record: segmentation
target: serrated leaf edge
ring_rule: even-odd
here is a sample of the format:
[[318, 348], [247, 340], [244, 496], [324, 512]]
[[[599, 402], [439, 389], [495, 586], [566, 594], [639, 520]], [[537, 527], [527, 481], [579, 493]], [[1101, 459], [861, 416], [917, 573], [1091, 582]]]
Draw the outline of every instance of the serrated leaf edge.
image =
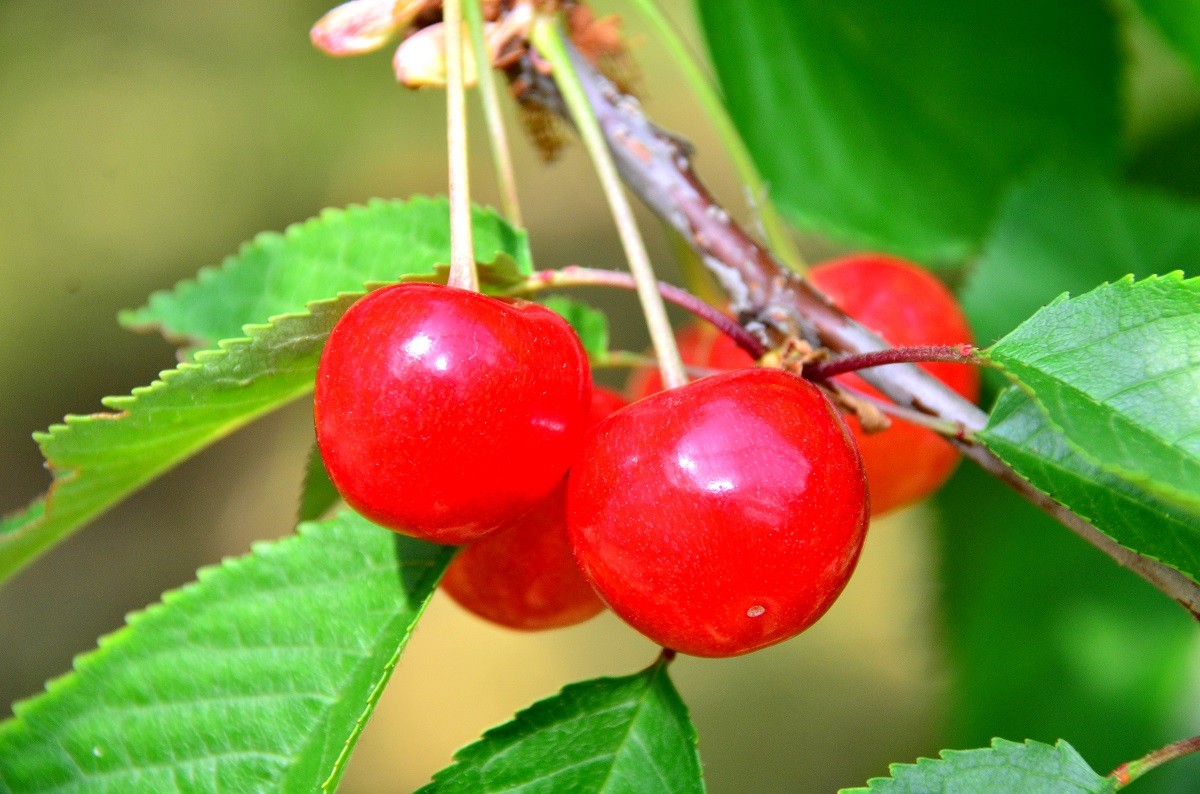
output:
[[96, 647], [73, 657], [70, 670], [47, 681], [41, 692], [15, 702], [12, 707], [13, 717], [0, 722], [0, 737], [7, 733], [21, 728], [25, 713], [48, 698], [75, 685], [88, 670], [110, 653], [110, 649], [124, 644], [139, 624], [154, 617], [181, 601], [193, 597], [195, 591], [215, 576], [234, 571], [257, 560], [264, 559], [299, 541], [318, 527], [318, 522], [307, 522], [297, 526], [295, 534], [273, 541], [261, 541], [251, 544], [249, 553], [240, 556], [223, 558], [220, 562], [197, 568], [194, 580], [180, 587], [165, 591], [155, 603], [126, 614], [123, 626], [97, 639]]
[[[867, 782], [865, 787], [842, 789], [838, 794], [869, 794], [873, 789], [875, 784], [882, 784], [896, 780], [897, 774], [909, 769], [918, 770], [934, 765], [951, 761], [954, 757], [989, 751], [1011, 751], [1026, 748], [1040, 747], [1060, 750], [1064, 749], [1082, 760], [1078, 752], [1070, 743], [1063, 739], [1059, 739], [1052, 745], [1031, 739], [1020, 742], [994, 737], [988, 747], [967, 749], [946, 749], [939, 751], [938, 758], [920, 757], [913, 763], [893, 763], [888, 765], [889, 775], [871, 778]], [[1092, 770], [1099, 777], [1104, 777]]]
[[[987, 348], [978, 351], [978, 355], [1007, 377], [1009, 381], [1030, 397], [1047, 422], [1081, 458], [1103, 472], [1141, 486], [1159, 497], [1193, 510], [1200, 506], [1200, 495], [1181, 491], [1168, 485], [1157, 484], [1147, 475], [1137, 472], [1131, 472], [1101, 460], [1078, 444], [1052, 416], [1036, 392], [1001, 362], [993, 357], [992, 350], [1024, 325], [1023, 323]], [[1102, 290], [1125, 286], [1132, 287], [1149, 282], [1162, 283], [1176, 283], [1186, 288], [1196, 287], [1200, 290], [1200, 276], [1187, 278], [1181, 269], [1162, 275], [1152, 275], [1138, 280], [1131, 274], [1110, 282], [1106, 281], [1085, 293], [1073, 297], [1069, 292], [1061, 293], [1038, 310], [1031, 318], [1043, 311], [1074, 298], [1080, 298]], [[1100, 403], [1080, 392], [1080, 397], [1099, 407]]]
[[[436, 794], [440, 789], [440, 785], [461, 766], [473, 763], [471, 756], [481, 747], [492, 741], [503, 738], [507, 735], [520, 735], [522, 726], [530, 724], [530, 718], [554, 707], [554, 702], [563, 698], [570, 692], [612, 683], [623, 683], [645, 676], [645, 684], [629, 726], [630, 731], [659, 675], [667, 675], [669, 662], [661, 656], [648, 667], [636, 673], [625, 676], [606, 676], [568, 684], [554, 694], [541, 699], [515, 713], [512, 718], [485, 731], [480, 738], [464, 746], [454, 753], [452, 763], [436, 772], [429, 783], [417, 790], [416, 794]], [[697, 740], [694, 729], [690, 738], [694, 748]]]
[[[201, 267], [194, 275], [179, 281], [170, 287], [154, 291], [139, 308], [122, 310], [118, 314], [118, 322], [123, 328], [140, 333], [160, 333], [171, 343], [184, 346], [212, 343], [186, 334], [177, 334], [166, 328], [160, 320], [144, 318], [156, 305], [174, 296], [184, 296], [233, 270], [252, 251], [266, 247], [271, 241], [287, 242], [309, 232], [314, 227], [336, 219], [353, 218], [376, 210], [381, 207], [410, 208], [448, 206], [448, 200], [442, 196], [415, 195], [403, 200], [373, 197], [364, 203], [323, 209], [315, 216], [289, 224], [281, 231], [272, 230], [261, 232], [241, 244], [236, 252], [225, 257], [219, 264]], [[491, 207], [472, 205], [472, 215], [504, 222], [503, 217]], [[511, 227], [518, 236], [523, 237], [527, 234], [523, 229]]]
[[[376, 679], [363, 710], [356, 719], [354, 728], [344, 743], [341, 751], [335, 760], [328, 776], [322, 784], [322, 793], [335, 791], [355, 746], [397, 666], [404, 649], [433, 598], [428, 596], [415, 612], [413, 619], [397, 644], [395, 651]], [[436, 582], [431, 590], [431, 595], [437, 587]]]
[[[55, 497], [61, 486], [78, 476], [80, 468], [57, 465], [47, 453], [47, 445], [59, 440], [72, 431], [74, 426], [95, 421], [119, 421], [137, 408], [140, 400], [148, 395], [171, 388], [174, 380], [186, 373], [202, 370], [228, 358], [236, 350], [249, 348], [267, 333], [286, 323], [311, 319], [318, 312], [344, 305], [339, 314], [365, 293], [357, 292], [339, 292], [336, 297], [307, 303], [305, 311], [276, 315], [264, 323], [245, 326], [246, 336], [218, 341], [216, 347], [198, 352], [194, 361], [181, 363], [173, 369], [161, 371], [158, 378], [147, 385], [134, 388], [129, 395], [103, 397], [101, 404], [116, 411], [87, 414], [67, 414], [61, 422], [33, 435], [54, 478], [46, 494], [26, 509], [27, 514], [36, 510], [40, 502], [43, 509], [41, 515], [22, 521], [19, 513], [5, 521], [14, 521], [17, 525], [0, 536], [0, 546], [18, 541], [34, 531], [53, 515]], [[229, 422], [222, 431], [206, 437], [202, 443], [186, 450], [166, 468], [151, 472], [126, 491], [55, 535], [35, 553], [9, 570], [0, 572], [0, 581], [14, 573], [48, 548], [158, 476], [208, 446], [258, 418], [308, 393], [312, 388], [312, 383], [279, 401]]]
[[[1155, 555], [1128, 545], [1101, 528], [1095, 517], [1083, 512], [1078, 507], [1070, 506], [1070, 510], [1100, 530], [1106, 536], [1118, 545], [1141, 557], [1158, 562], [1165, 566], [1174, 570], [1200, 584], [1194, 574], [1183, 570], [1176, 565]], [[988, 442], [989, 435], [986, 431], [977, 434], [977, 438], [990, 450], [1012, 468], [1014, 472], [1059, 503], [1066, 505], [1053, 491], [1044, 489], [1042, 485], [1034, 483], [1022, 472], [1023, 465], [1020, 469]], [[1068, 476], [1076, 474], [1050, 458], [1037, 458], [1042, 464]], [[1079, 455], [1088, 464], [1096, 466], [1088, 457], [1082, 454], [1066, 436], [1059, 432], [1058, 434], [1072, 451]], [[1040, 404], [1034, 400], [1034, 407], [1045, 419], [1047, 423], [1053, 430], [1058, 431]], [[1102, 469], [1097, 466], [1102, 472], [1118, 478], [1116, 473]], [[1017, 384], [1017, 388], [1028, 396], [1028, 392]], [[1127, 499], [1126, 495], [1121, 494], [1121, 499]]]

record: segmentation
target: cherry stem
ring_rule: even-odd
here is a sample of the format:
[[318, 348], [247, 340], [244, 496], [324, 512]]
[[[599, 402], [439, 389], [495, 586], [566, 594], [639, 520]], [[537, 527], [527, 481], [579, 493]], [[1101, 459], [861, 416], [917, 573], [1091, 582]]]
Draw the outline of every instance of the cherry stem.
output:
[[495, 177], [500, 190], [501, 203], [506, 219], [515, 226], [524, 226], [520, 207], [510, 149], [500, 104], [499, 95], [486, 47], [481, 7], [481, 0], [466, 0], [464, 10], [472, 40], [478, 85], [488, 131]]
[[814, 379], [826, 379], [846, 373], [879, 366], [902, 363], [943, 362], [948, 363], [979, 364], [973, 345], [961, 344], [959, 345], [935, 345], [900, 347], [866, 353], [845, 355], [829, 361], [819, 362], [806, 365], [804, 369], [805, 376]]
[[1200, 736], [1179, 741], [1153, 751], [1139, 759], [1122, 764], [1115, 769], [1108, 777], [1115, 781], [1117, 790], [1122, 788], [1140, 777], [1147, 772], [1163, 764], [1195, 752], [1200, 751]]
[[607, 200], [631, 270], [659, 364], [664, 385], [669, 389], [687, 384], [687, 377], [649, 258], [604, 136], [593, 110], [593, 103], [579, 79], [576, 61], [586, 64], [568, 49], [554, 19], [541, 15], [533, 26], [532, 41], [537, 50], [552, 66], [554, 78], [567, 110], [587, 149]]
[[[970, 430], [963, 425], [926, 414], [920, 411], [893, 403], [887, 400], [876, 397], [858, 389], [838, 383], [838, 388], [848, 393], [855, 399], [872, 405], [888, 416], [904, 420], [932, 431], [946, 438], [958, 441], [973, 443], [975, 439]], [[804, 374], [808, 377], [811, 365], [805, 367]]]
[[451, 286], [478, 292], [479, 286], [473, 251], [466, 122], [462, 24], [462, 0], [445, 0], [443, 7], [447, 77], [447, 135], [449, 170], [450, 239], [451, 257], [448, 282]]
[[[625, 272], [572, 265], [560, 269], [538, 271], [509, 291], [516, 293], [525, 293], [557, 287], [591, 286], [605, 286], [634, 291], [640, 289], [633, 275]], [[655, 281], [656, 292], [665, 300], [712, 324], [755, 359], [760, 358], [767, 350], [760, 340], [723, 312], [683, 289], [662, 281]]]

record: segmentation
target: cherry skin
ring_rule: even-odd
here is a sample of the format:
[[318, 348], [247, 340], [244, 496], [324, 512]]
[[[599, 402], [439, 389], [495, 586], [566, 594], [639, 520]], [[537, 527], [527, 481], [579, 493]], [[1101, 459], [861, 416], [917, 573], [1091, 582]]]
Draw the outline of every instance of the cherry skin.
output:
[[356, 303], [333, 328], [319, 362], [315, 393], [315, 422], [318, 445], [330, 477], [347, 503], [372, 521], [406, 534], [443, 544], [464, 543], [486, 534], [531, 509], [550, 494], [575, 458], [586, 425], [591, 383], [585, 352], [570, 325], [548, 309], [525, 301], [504, 301], [463, 290], [431, 284], [401, 284], [374, 291]]
[[[517, 630], [544, 630], [581, 623], [600, 613], [605, 607], [582, 574], [572, 554], [566, 527], [566, 478], [552, 494], [530, 512], [510, 524], [467, 545], [451, 562], [442, 580], [442, 587], [460, 606], [489, 621]], [[593, 425], [626, 404], [620, 396], [601, 388], [593, 388], [589, 424]]]
[[812, 383], [780, 370], [753, 368], [710, 376], [683, 387], [653, 394], [617, 412], [593, 428], [568, 479], [568, 528], [577, 561], [604, 601], [631, 626], [661, 645], [695, 656], [722, 657], [746, 653], [790, 638], [816, 621], [842, 591], [858, 559], [868, 523], [867, 485], [858, 453], [837, 410]]
[[[955, 297], [941, 282], [919, 266], [898, 258], [879, 254], [860, 254], [829, 261], [809, 270], [809, 280], [841, 308], [894, 346], [972, 344], [973, 340], [969, 324]], [[920, 500], [937, 490], [950, 477], [960, 457], [958, 450], [934, 432], [894, 417], [890, 428], [878, 433], [863, 432], [856, 416], [847, 420], [860, 450], [870, 485], [872, 509], [876, 516]], [[966, 399], [977, 402], [980, 390], [978, 369], [970, 365], [937, 362], [918, 365]], [[836, 380], [876, 396], [883, 396], [857, 375], [849, 374]]]

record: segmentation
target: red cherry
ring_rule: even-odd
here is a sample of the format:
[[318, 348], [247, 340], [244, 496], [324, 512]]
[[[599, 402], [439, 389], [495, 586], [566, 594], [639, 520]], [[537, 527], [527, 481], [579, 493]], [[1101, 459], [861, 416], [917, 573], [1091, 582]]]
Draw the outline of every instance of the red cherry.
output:
[[568, 525], [575, 557], [605, 603], [637, 630], [666, 647], [697, 656], [720, 657], [746, 653], [792, 637], [816, 621], [840, 594], [857, 561], [868, 522], [866, 481], [858, 454], [836, 409], [812, 383], [780, 370], [754, 368], [721, 374], [649, 396], [612, 415], [593, 430], [569, 476]]
[[[716, 370], [731, 370], [753, 366], [756, 360], [729, 337], [710, 324], [704, 323], [692, 323], [676, 332], [675, 337], [683, 362], [688, 365]], [[662, 390], [663, 384], [657, 367], [640, 367], [632, 372], [626, 387], [626, 393], [632, 402]]]
[[602, 387], [593, 386], [590, 408], [587, 424], [587, 428], [589, 429], [610, 415], [628, 404], [625, 398], [615, 392]]
[[359, 300], [334, 327], [319, 362], [315, 395], [315, 420], [318, 444], [331, 479], [349, 505], [378, 524], [437, 543], [454, 544], [471, 541], [522, 514], [550, 495], [575, 457], [585, 426], [590, 397], [590, 374], [584, 350], [568, 323], [545, 307], [522, 301], [504, 301], [459, 289], [427, 284], [405, 284], [383, 288]]
[[[894, 346], [971, 344], [973, 337], [965, 316], [952, 293], [941, 282], [919, 266], [898, 258], [879, 254], [859, 254], [827, 262], [810, 270], [809, 280], [840, 307]], [[870, 484], [872, 509], [875, 515], [921, 500], [939, 488], [952, 473], [960, 457], [956, 448], [935, 433], [897, 418], [887, 430], [873, 434], [863, 432], [856, 417], [847, 420], [859, 448]], [[968, 400], [977, 401], [979, 394], [979, 373], [975, 366], [950, 363], [924, 363], [919, 365]], [[837, 380], [876, 396], [882, 396], [857, 375], [845, 375]]]
[[[602, 611], [604, 606], [580, 571], [572, 554], [566, 527], [566, 478], [549, 498], [513, 523], [469, 544], [451, 561], [441, 585], [455, 601], [469, 611], [492, 622], [514, 629], [539, 630], [563, 627], [585, 621]], [[623, 398], [605, 389], [593, 388], [589, 425], [593, 425], [625, 405]]]

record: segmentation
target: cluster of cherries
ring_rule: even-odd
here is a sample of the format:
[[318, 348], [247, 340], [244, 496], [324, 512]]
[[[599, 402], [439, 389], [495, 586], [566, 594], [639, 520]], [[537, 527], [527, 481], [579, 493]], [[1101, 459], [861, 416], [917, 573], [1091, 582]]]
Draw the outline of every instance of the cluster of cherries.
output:
[[[434, 285], [406, 284], [376, 290], [351, 307], [330, 335], [318, 368], [315, 402], [317, 440], [330, 477], [349, 506], [381, 525], [436, 543], [462, 545], [442, 584], [462, 606], [496, 623], [520, 629], [546, 629], [584, 621], [608, 607], [640, 632], [665, 647], [697, 656], [720, 657], [745, 653], [788, 639], [814, 623], [841, 593], [859, 557], [869, 517], [926, 496], [948, 477], [957, 460], [957, 450], [932, 432], [900, 420], [879, 433], [865, 434], [852, 417], [848, 425], [820, 388], [790, 372], [760, 366], [716, 330], [691, 326], [679, 338], [688, 364], [727, 371], [664, 392], [655, 373], [636, 373], [630, 385], [631, 402], [593, 385], [584, 349], [567, 322], [538, 304]], [[808, 277], [842, 308], [895, 345], [969, 343], [971, 333], [951, 293], [922, 269], [894, 258], [872, 255], [845, 258], [814, 268]], [[968, 399], [977, 399], [978, 377], [974, 367], [925, 363], [926, 369]], [[843, 375], [846, 384], [871, 392], [855, 375]]]

